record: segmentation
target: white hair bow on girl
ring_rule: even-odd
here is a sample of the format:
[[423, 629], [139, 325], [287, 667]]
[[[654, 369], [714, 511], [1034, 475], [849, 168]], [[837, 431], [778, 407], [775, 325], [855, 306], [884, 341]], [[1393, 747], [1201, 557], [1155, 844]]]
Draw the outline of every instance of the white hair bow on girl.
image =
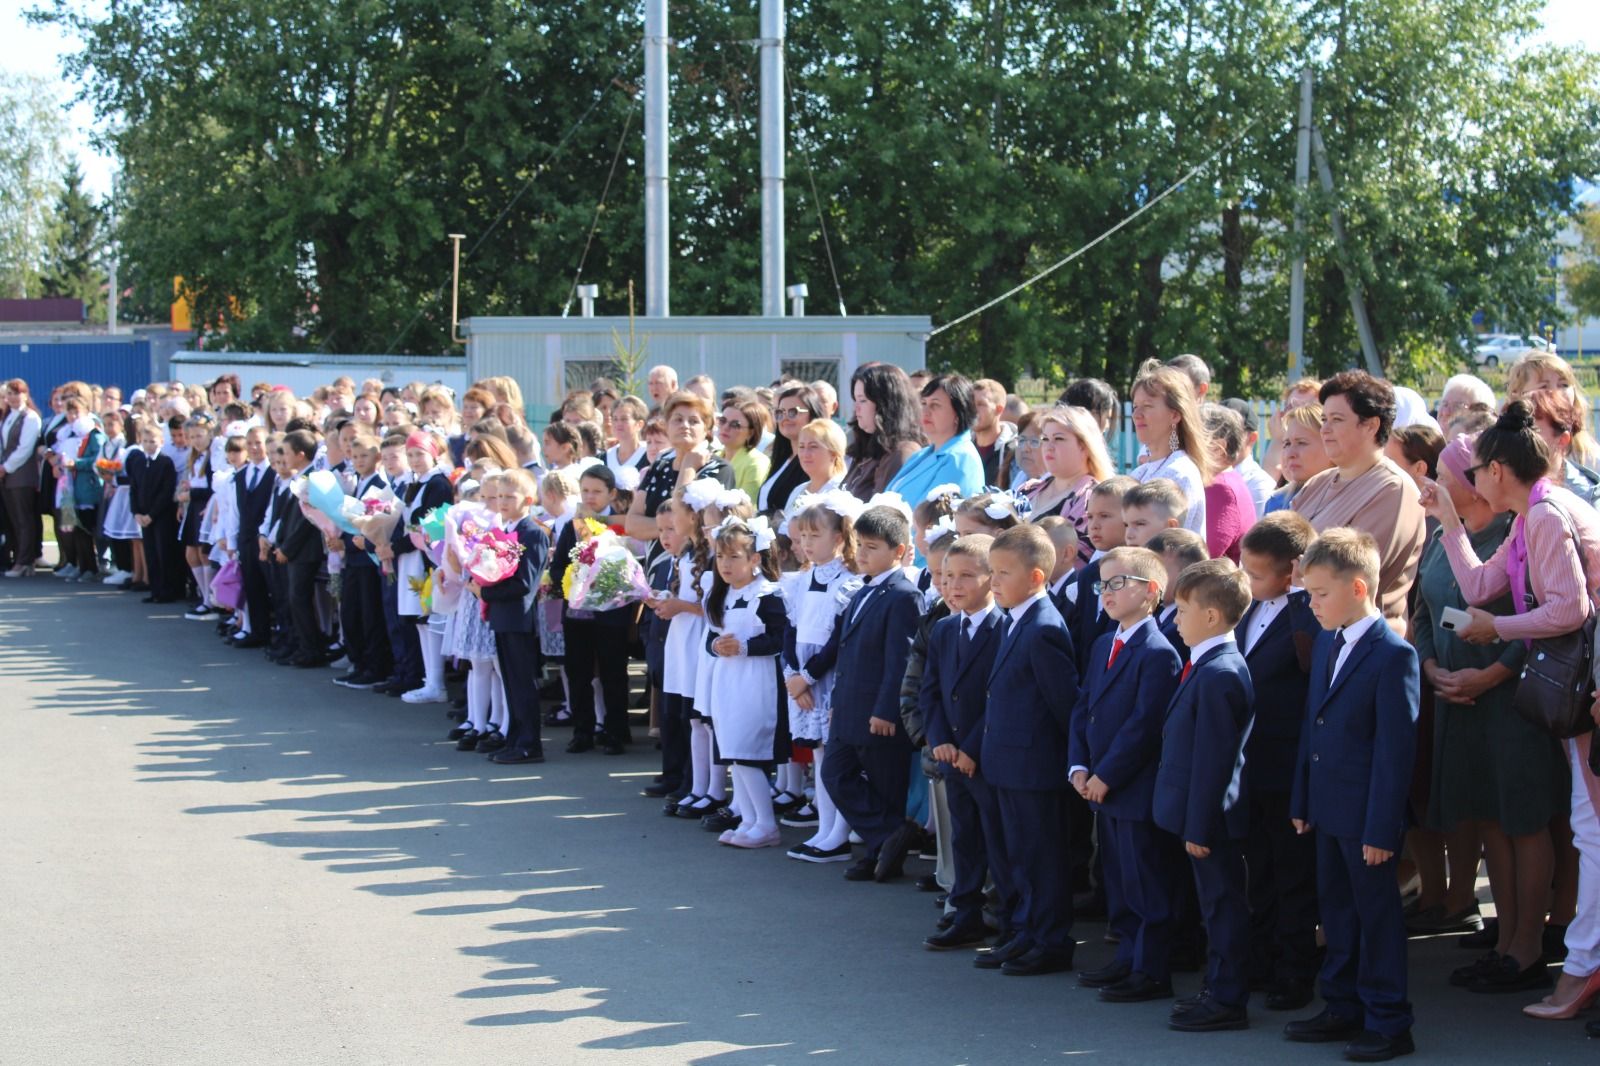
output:
[[876, 494], [867, 501], [863, 510], [875, 507], [887, 507], [898, 511], [904, 515], [908, 521], [913, 521], [913, 514], [912, 509], [899, 493], [884, 491]]
[[1001, 521], [1009, 517], [1015, 517], [1016, 513], [1009, 499], [1005, 497], [997, 497], [984, 507], [984, 513], [990, 520]]
[[953, 517], [949, 515], [944, 515], [935, 523], [927, 529], [925, 536], [926, 543], [930, 548], [947, 536], [957, 536], [958, 532]]
[[723, 489], [717, 493], [713, 501], [713, 505], [725, 512], [750, 502], [748, 496], [743, 490], [736, 488]]
[[728, 516], [712, 532], [712, 537], [719, 540], [727, 535], [735, 533], [748, 533], [752, 538], [757, 551], [766, 551], [774, 545], [776, 535], [767, 519], [762, 515], [747, 520], [734, 516]]
[[716, 503], [718, 496], [724, 491], [719, 482], [710, 478], [700, 478], [693, 481], [684, 491], [683, 502], [697, 513]]
[[614, 472], [617, 488], [630, 492], [636, 491], [641, 483], [641, 473], [637, 467], [626, 465]]
[[798, 515], [814, 507], [823, 507], [844, 518], [854, 521], [866, 506], [849, 492], [841, 489], [833, 489], [825, 492], [804, 494], [796, 500], [794, 514]]
[[925, 498], [925, 502], [931, 502], [944, 498], [949, 498], [958, 501], [962, 498], [961, 488], [956, 484], [952, 483], [946, 483], [935, 487], [929, 491]]

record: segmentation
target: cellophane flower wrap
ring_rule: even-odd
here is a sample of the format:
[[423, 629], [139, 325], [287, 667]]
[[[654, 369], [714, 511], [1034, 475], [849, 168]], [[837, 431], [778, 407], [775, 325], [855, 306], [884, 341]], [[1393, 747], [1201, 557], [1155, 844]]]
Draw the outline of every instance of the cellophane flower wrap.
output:
[[[403, 516], [403, 504], [389, 488], [373, 488], [360, 499], [347, 498], [343, 506], [344, 518], [367, 543], [370, 549], [390, 542], [394, 530]], [[386, 576], [392, 576], [392, 561], [381, 561], [381, 569]]]
[[570, 609], [596, 612], [610, 610], [649, 599], [654, 594], [637, 559], [614, 531], [595, 519], [577, 519], [581, 542], [572, 549], [571, 561], [564, 578], [564, 595]]
[[514, 574], [519, 565], [524, 548], [515, 534], [499, 528], [484, 528], [471, 535], [462, 534], [460, 556], [464, 572], [480, 586], [495, 585]]

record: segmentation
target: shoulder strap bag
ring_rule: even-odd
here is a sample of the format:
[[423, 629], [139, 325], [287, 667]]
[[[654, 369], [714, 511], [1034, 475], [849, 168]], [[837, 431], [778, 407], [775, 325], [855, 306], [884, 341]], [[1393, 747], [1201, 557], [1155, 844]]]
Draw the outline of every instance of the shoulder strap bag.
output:
[[[1589, 591], [1583, 545], [1575, 525], [1565, 511], [1547, 497], [1544, 501], [1554, 508], [1571, 531], [1573, 543], [1584, 571], [1584, 590], [1587, 615], [1582, 625], [1569, 633], [1533, 640], [1513, 700], [1516, 711], [1525, 719], [1558, 739], [1569, 739], [1595, 730], [1595, 724], [1590, 712], [1594, 695], [1593, 665], [1597, 618]], [[1530, 579], [1525, 599], [1530, 607], [1536, 604]]]

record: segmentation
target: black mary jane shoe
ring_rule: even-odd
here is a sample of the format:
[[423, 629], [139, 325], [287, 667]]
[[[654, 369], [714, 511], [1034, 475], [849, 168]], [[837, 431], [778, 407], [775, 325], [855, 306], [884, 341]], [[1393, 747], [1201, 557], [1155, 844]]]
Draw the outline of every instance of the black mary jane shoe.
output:
[[503, 733], [495, 729], [491, 729], [479, 735], [473, 749], [476, 753], [485, 754], [492, 754], [503, 750], [507, 744], [507, 740]]

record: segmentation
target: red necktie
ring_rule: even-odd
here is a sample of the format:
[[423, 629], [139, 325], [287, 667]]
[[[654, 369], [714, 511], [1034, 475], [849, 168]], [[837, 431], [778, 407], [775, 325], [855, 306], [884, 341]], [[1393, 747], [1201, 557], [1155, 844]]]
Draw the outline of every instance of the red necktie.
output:
[[1124, 646], [1124, 641], [1120, 639], [1115, 639], [1111, 651], [1107, 664], [1107, 669], [1110, 669], [1114, 664], [1120, 652]]
[[1180, 677], [1180, 683], [1186, 680], [1192, 671], [1194, 665], [1192, 661], [1185, 663], [1185, 664]]

